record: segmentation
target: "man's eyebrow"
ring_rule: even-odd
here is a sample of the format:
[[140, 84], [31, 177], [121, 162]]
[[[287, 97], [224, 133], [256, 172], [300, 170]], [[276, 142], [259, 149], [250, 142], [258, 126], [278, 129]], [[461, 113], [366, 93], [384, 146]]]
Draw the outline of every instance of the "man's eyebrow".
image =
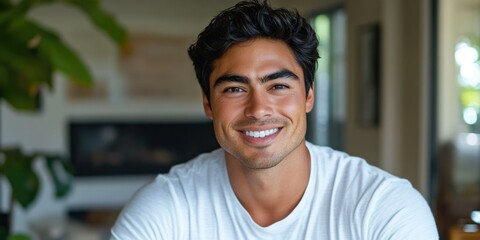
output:
[[[291, 71], [286, 69], [283, 69], [266, 75], [260, 78], [260, 81], [263, 83], [273, 80], [281, 78], [290, 78], [296, 80], [300, 79], [299, 78], [299, 77]], [[228, 75], [223, 75], [217, 78], [214, 83], [214, 87], [215, 87], [225, 82], [234, 82], [247, 84], [250, 80], [247, 77], [238, 75], [230, 75], [226, 74]]]
[[290, 78], [296, 80], [300, 79], [299, 78], [298, 76], [289, 70], [285, 69], [284, 69], [277, 71], [262, 77], [260, 79], [261, 82], [264, 83], [268, 81], [277, 79], [282, 78]]
[[244, 83], [248, 83], [249, 81], [250, 80], [246, 77], [237, 75], [223, 75], [216, 79], [214, 83], [214, 87], [215, 87], [225, 82], [233, 82]]

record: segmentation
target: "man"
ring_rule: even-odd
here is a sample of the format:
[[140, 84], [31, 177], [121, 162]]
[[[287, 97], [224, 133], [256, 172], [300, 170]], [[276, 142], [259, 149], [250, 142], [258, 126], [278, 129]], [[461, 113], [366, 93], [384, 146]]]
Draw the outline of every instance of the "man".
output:
[[430, 209], [422, 197], [408, 182], [369, 165], [363, 160], [328, 148], [316, 146], [305, 141], [306, 125], [306, 113], [312, 109], [314, 102], [313, 81], [316, 64], [318, 42], [314, 32], [305, 19], [296, 13], [283, 9], [273, 9], [265, 2], [248, 1], [240, 3], [220, 13], [204, 30], [189, 50], [203, 94], [203, 104], [206, 115], [213, 121], [214, 130], [221, 149], [201, 155], [185, 164], [174, 166], [168, 174], [159, 176], [139, 192], [122, 212], [112, 231], [112, 239], [349, 239], [439, 239]]

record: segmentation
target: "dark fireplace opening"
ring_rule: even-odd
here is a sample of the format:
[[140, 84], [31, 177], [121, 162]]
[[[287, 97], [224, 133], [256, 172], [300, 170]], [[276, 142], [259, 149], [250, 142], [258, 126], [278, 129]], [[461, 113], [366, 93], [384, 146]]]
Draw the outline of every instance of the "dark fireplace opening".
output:
[[69, 126], [69, 152], [76, 176], [136, 175], [166, 173], [173, 165], [185, 162], [202, 153], [209, 152], [219, 147], [214, 134], [212, 122], [128, 122], [94, 121], [70, 121]]

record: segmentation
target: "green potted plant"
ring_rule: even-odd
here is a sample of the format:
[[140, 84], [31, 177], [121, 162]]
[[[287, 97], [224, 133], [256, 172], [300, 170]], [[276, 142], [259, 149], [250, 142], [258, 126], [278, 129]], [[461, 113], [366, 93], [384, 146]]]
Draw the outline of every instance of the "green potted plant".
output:
[[[66, 4], [78, 9], [86, 15], [97, 28], [107, 34], [110, 39], [122, 49], [127, 45], [128, 35], [124, 28], [108, 13], [101, 7], [99, 0], [0, 0], [0, 101], [5, 102], [16, 110], [27, 111], [34, 110], [38, 103], [38, 99], [41, 89], [46, 88], [52, 91], [54, 87], [53, 75], [57, 72], [64, 74], [68, 80], [82, 86], [88, 87], [93, 84], [91, 73], [83, 62], [73, 50], [53, 31], [30, 19], [28, 14], [33, 8], [46, 4]], [[40, 188], [39, 178], [33, 167], [34, 161], [45, 161], [50, 176], [55, 186], [57, 197], [63, 197], [69, 192], [72, 181], [72, 170], [65, 158], [60, 155], [39, 152], [27, 153], [17, 146], [6, 148], [2, 146], [0, 150], [0, 177], [4, 176], [12, 190], [11, 203], [18, 202], [24, 209], [28, 208], [35, 199]], [[20, 234], [8, 236], [7, 230], [0, 225], [0, 239], [28, 239], [28, 237]], [[10, 207], [8, 214], [12, 214]]]

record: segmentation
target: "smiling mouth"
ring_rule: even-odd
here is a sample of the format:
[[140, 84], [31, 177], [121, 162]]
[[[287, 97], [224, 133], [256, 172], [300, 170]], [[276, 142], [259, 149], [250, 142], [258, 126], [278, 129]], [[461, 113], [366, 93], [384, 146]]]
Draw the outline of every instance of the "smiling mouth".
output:
[[260, 138], [267, 137], [276, 133], [279, 131], [279, 128], [275, 128], [266, 130], [258, 131], [243, 131], [243, 133], [247, 136], [255, 138]]

